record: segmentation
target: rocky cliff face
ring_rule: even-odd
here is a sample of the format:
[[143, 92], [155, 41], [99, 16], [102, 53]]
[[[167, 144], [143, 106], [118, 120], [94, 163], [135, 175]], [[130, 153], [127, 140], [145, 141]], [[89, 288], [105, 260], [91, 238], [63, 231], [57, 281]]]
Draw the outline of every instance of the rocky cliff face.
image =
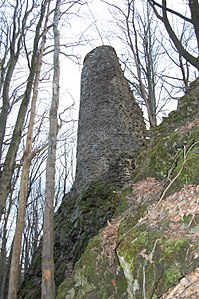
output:
[[149, 132], [150, 139], [144, 150], [140, 152], [136, 160], [136, 166], [132, 178], [132, 182], [120, 191], [114, 192], [117, 199], [117, 207], [113, 216], [94, 238], [91, 238], [81, 257], [75, 264], [74, 269], [59, 286], [57, 299], [93, 299], [123, 298], [142, 299], [171, 299], [176, 298], [185, 299], [194, 299], [199, 298], [199, 158], [199, 84], [197, 79], [191, 86], [187, 94], [181, 99], [178, 111], [171, 112], [168, 118], [158, 127]]

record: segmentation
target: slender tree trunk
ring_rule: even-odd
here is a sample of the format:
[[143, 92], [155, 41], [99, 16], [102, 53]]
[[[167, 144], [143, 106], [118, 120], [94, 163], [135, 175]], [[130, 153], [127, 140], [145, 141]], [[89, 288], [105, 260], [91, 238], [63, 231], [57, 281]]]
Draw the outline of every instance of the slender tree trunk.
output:
[[4, 270], [3, 277], [1, 283], [1, 290], [0, 297], [1, 299], [8, 298], [7, 295], [8, 290], [7, 287], [7, 282], [9, 278], [9, 272], [11, 261], [11, 253], [13, 245], [13, 244], [12, 242], [11, 249], [9, 255], [10, 256], [6, 256], [6, 268]]
[[[131, 37], [132, 31], [130, 27], [130, 22], [129, 22], [131, 11], [131, 3], [129, 3], [128, 7], [128, 11], [126, 19], [127, 36], [128, 38], [129, 45], [134, 57], [136, 66], [137, 73], [137, 77], [139, 84], [139, 88], [142, 99], [143, 99], [146, 106], [149, 123], [151, 128], [156, 126], [156, 122], [154, 122], [153, 112], [150, 101], [149, 100], [149, 93], [145, 87], [145, 85], [143, 81], [142, 74], [140, 57], [141, 55], [140, 54], [138, 42], [138, 35], [137, 30], [135, 24], [135, 17], [134, 6], [132, 9], [132, 23], [134, 38], [134, 44]], [[145, 51], [146, 49], [146, 44], [145, 46]]]
[[[1, 65], [2, 71], [2, 75], [4, 72], [3, 79], [1, 76], [2, 92], [2, 96], [3, 104], [2, 109], [0, 115], [1, 130], [0, 131], [0, 162], [1, 164], [2, 152], [3, 142], [5, 134], [6, 128], [7, 119], [9, 111], [9, 92], [11, 81], [16, 64], [18, 60], [21, 46], [22, 38], [22, 36], [26, 22], [25, 21], [25, 15], [24, 18], [24, 25], [21, 29], [21, 33], [19, 37], [19, 39], [17, 39], [18, 34], [19, 36], [17, 25], [16, 27], [17, 18], [19, 7], [19, 2], [17, 1], [14, 9], [13, 20], [13, 30], [9, 46], [9, 55], [10, 55], [7, 67], [7, 69], [5, 72], [4, 65]], [[6, 53], [3, 59], [4, 63], [6, 59]], [[8, 31], [7, 34], [9, 34]]]
[[43, 240], [42, 263], [42, 299], [54, 299], [55, 297], [54, 267], [53, 249], [54, 245], [54, 200], [55, 192], [54, 188], [55, 180], [55, 173], [56, 151], [56, 147], [58, 128], [58, 121], [57, 116], [59, 101], [59, 89], [60, 67], [59, 63], [60, 41], [58, 26], [60, 15], [60, 0], [57, 0], [54, 15], [53, 25], [54, 41], [54, 52], [53, 63], [54, 67], [53, 82], [52, 99], [50, 111], [49, 143], [48, 152], [46, 172], [46, 190], [44, 214]]
[[45, 0], [41, 8], [41, 14], [39, 20], [37, 24], [36, 29], [34, 40], [34, 44], [32, 57], [29, 76], [27, 81], [27, 85], [20, 108], [18, 114], [13, 133], [10, 145], [8, 150], [3, 168], [0, 186], [0, 219], [1, 219], [4, 209], [7, 197], [10, 191], [10, 186], [15, 164], [15, 160], [21, 137], [23, 126], [29, 103], [31, 96], [33, 83], [35, 78], [35, 70], [36, 64], [38, 57], [38, 50], [42, 24], [43, 20], [45, 16], [46, 6], [49, 0]]
[[33, 95], [31, 103], [30, 117], [27, 136], [26, 144], [26, 148], [24, 153], [23, 162], [22, 172], [20, 184], [19, 201], [18, 213], [16, 226], [13, 247], [11, 262], [9, 283], [9, 287], [8, 298], [16, 299], [18, 290], [20, 274], [20, 256], [21, 252], [22, 236], [24, 227], [26, 206], [27, 202], [28, 192], [28, 183], [29, 173], [31, 161], [32, 145], [33, 135], [33, 129], [35, 120], [36, 110], [36, 104], [38, 96], [38, 88], [43, 56], [44, 48], [46, 40], [47, 26], [48, 19], [49, 13], [49, 1], [48, 7], [44, 29], [40, 51], [39, 56], [38, 62], [37, 62], [35, 78], [33, 90]]
[[4, 216], [3, 224], [1, 230], [1, 243], [0, 262], [0, 298], [4, 298], [6, 290], [5, 285], [6, 287], [6, 281], [8, 278], [8, 274], [10, 266], [10, 255], [12, 254], [9, 254], [9, 258], [7, 258], [8, 251], [7, 250], [7, 235], [8, 221], [10, 214], [12, 204], [10, 198], [8, 205], [8, 207]]

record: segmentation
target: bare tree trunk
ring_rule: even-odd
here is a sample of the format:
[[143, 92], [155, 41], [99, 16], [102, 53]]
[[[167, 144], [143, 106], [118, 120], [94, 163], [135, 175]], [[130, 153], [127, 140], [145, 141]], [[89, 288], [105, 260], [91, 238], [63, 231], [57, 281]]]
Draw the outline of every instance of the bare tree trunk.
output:
[[45, 17], [46, 5], [50, 0], [45, 0], [42, 5], [40, 17], [36, 27], [36, 31], [35, 33], [33, 51], [30, 69], [29, 76], [27, 81], [27, 85], [20, 108], [18, 114], [13, 133], [11, 141], [6, 157], [5, 162], [3, 166], [3, 170], [0, 185], [0, 219], [1, 219], [4, 209], [7, 197], [10, 191], [10, 187], [12, 175], [14, 170], [15, 160], [21, 137], [23, 126], [29, 103], [31, 96], [33, 83], [35, 78], [35, 69], [38, 57], [38, 50], [42, 24], [44, 17]]
[[[28, 17], [33, 7], [28, 11], [28, 7], [26, 6], [23, 19], [20, 25], [19, 12], [21, 8], [19, 1], [16, 1], [16, 4], [14, 8], [12, 29], [13, 31], [11, 35], [10, 29], [7, 25], [6, 32], [9, 37], [5, 46], [6, 50], [3, 57], [1, 61], [1, 77], [2, 95], [3, 103], [2, 110], [0, 114], [0, 121], [1, 125], [0, 136], [0, 162], [1, 164], [2, 149], [3, 143], [6, 127], [7, 119], [10, 107], [9, 98], [9, 92], [11, 81], [16, 64], [18, 60], [21, 49], [22, 40], [25, 33], [25, 28]], [[9, 59], [6, 67], [4, 66], [8, 57], [9, 52]]]
[[17, 293], [19, 284], [20, 272], [20, 256], [21, 252], [22, 236], [24, 227], [26, 206], [28, 194], [28, 183], [29, 173], [31, 161], [32, 145], [33, 135], [33, 129], [35, 120], [36, 110], [36, 104], [38, 96], [38, 89], [39, 81], [41, 70], [44, 48], [46, 40], [47, 27], [49, 12], [49, 1], [48, 5], [45, 23], [44, 29], [40, 51], [38, 60], [37, 64], [33, 91], [33, 95], [31, 103], [30, 117], [27, 136], [26, 144], [26, 148], [24, 153], [23, 162], [22, 172], [20, 184], [19, 201], [18, 213], [16, 226], [12, 254], [10, 272], [8, 298], [13, 299], [17, 298]]
[[59, 61], [60, 45], [60, 38], [59, 33], [58, 26], [60, 15], [60, 0], [57, 0], [54, 15], [53, 25], [54, 41], [54, 50], [53, 65], [54, 67], [53, 82], [52, 99], [50, 111], [49, 143], [48, 152], [46, 172], [46, 193], [44, 213], [43, 241], [42, 262], [42, 299], [54, 299], [55, 297], [54, 267], [53, 249], [54, 245], [54, 201], [55, 191], [54, 187], [55, 181], [55, 174], [56, 152], [56, 147], [58, 128], [58, 120], [57, 116], [59, 101], [59, 91], [60, 69]]
[[6, 288], [6, 280], [8, 279], [8, 275], [10, 266], [10, 255], [12, 254], [9, 254], [9, 259], [7, 256], [8, 253], [7, 248], [7, 239], [8, 221], [11, 209], [12, 203], [11, 199], [10, 198], [8, 205], [8, 209], [7, 207], [6, 213], [2, 222], [1, 234], [1, 242], [0, 261], [0, 298], [5, 298]]
[[[156, 121], [156, 117], [154, 122], [153, 111], [153, 110], [157, 110], [150, 104], [152, 104], [151, 100], [148, 95], [149, 93], [145, 87], [145, 85], [142, 78], [143, 78], [143, 73], [141, 68], [142, 64], [140, 60], [140, 54], [138, 42], [138, 35], [137, 30], [135, 24], [135, 17], [134, 6], [133, 9], [131, 7], [131, 3], [128, 6], [128, 17], [126, 20], [127, 34], [129, 42], [130, 47], [134, 57], [137, 71], [137, 75], [139, 84], [140, 93], [143, 99], [146, 106], [149, 122], [151, 128], [156, 126], [157, 125]], [[133, 14], [133, 20], [132, 24], [134, 36], [134, 45], [133, 43], [131, 35], [132, 31], [131, 32], [129, 20], [131, 12], [131, 8], [132, 10]], [[147, 56], [151, 55], [150, 50], [149, 52], [147, 48], [146, 50], [146, 44], [145, 42], [144, 46]], [[149, 81], [150, 77], [147, 77], [148, 83], [148, 87], [150, 90]], [[145, 71], [147, 72], [151, 66], [147, 65], [148, 69]], [[152, 62], [148, 60], [149, 64], [150, 63]]]
[[9, 278], [9, 272], [11, 260], [11, 254], [13, 243], [11, 245], [11, 249], [9, 254], [10, 255], [6, 256], [6, 263], [5, 267], [6, 266], [3, 270], [4, 270], [2, 279], [1, 284], [1, 288], [0, 297], [1, 299], [5, 298], [9, 298], [7, 296], [8, 289], [7, 288], [7, 282]]
[[[155, 54], [155, 47], [152, 35], [154, 35], [154, 32], [152, 32], [152, 23], [153, 19], [148, 4], [143, 10], [145, 15], [138, 14], [136, 7], [136, 0], [126, 1], [128, 0], [122, 1], [125, 9], [123, 9], [119, 6], [109, 3], [105, 0], [102, 1], [112, 7], [116, 13], [114, 16], [117, 25], [121, 30], [124, 34], [124, 38], [120, 35], [120, 40], [125, 43], [130, 50], [130, 56], [134, 59], [136, 71], [132, 70], [131, 67], [127, 67], [133, 79], [135, 79], [136, 84], [132, 84], [136, 86], [136, 90], [139, 94], [143, 102], [146, 107], [148, 118], [149, 123], [151, 128], [157, 126], [157, 114], [156, 116], [157, 108], [156, 99], [155, 76], [157, 75], [154, 70], [155, 60], [158, 54]], [[142, 47], [139, 45], [142, 44]], [[153, 56], [155, 59], [152, 59]]]

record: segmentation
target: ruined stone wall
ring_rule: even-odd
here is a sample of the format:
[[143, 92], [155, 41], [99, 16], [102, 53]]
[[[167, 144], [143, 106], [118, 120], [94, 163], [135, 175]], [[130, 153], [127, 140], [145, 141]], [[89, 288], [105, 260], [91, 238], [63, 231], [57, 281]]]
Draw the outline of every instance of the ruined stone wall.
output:
[[123, 183], [129, 179], [134, 163], [134, 158], [143, 142], [145, 126], [141, 110], [136, 103], [127, 81], [122, 72], [115, 50], [110, 46], [100, 46], [86, 55], [82, 72], [81, 81], [81, 90], [77, 148], [77, 161], [76, 180], [74, 186], [77, 192], [81, 192], [88, 183], [95, 181], [116, 181]]

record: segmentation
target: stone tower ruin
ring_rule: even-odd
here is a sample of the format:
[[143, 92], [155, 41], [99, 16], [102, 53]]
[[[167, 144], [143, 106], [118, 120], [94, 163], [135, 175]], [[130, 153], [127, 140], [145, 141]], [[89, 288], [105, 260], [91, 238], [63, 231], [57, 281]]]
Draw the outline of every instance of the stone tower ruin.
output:
[[[97, 234], [102, 227], [104, 227], [114, 214], [120, 202], [113, 192], [117, 186], [120, 187], [129, 180], [134, 164], [135, 157], [143, 143], [145, 127], [141, 110], [136, 103], [132, 93], [120, 67], [118, 59], [115, 51], [111, 46], [101, 46], [90, 52], [85, 58], [81, 80], [81, 93], [78, 132], [77, 149], [77, 158], [76, 179], [71, 191], [64, 196], [63, 201], [56, 213], [54, 218], [55, 236], [54, 246], [55, 270], [56, 283], [60, 284], [64, 279], [72, 274], [73, 268], [75, 263], [80, 257], [87, 245], [89, 240]], [[21, 290], [22, 298], [40, 298], [41, 268], [41, 258], [40, 246], [36, 252], [33, 261], [32, 266], [26, 274]], [[90, 188], [86, 189], [90, 183], [94, 183]], [[105, 186], [106, 182], [115, 183]]]
[[133, 96], [127, 80], [124, 76], [115, 51], [111, 46], [101, 46], [96, 48], [86, 55], [82, 71], [81, 80], [81, 92], [78, 131], [77, 148], [77, 159], [76, 178], [74, 186], [75, 190], [79, 193], [91, 182], [110, 181], [122, 184], [129, 180], [134, 164], [134, 159], [143, 143], [145, 126], [142, 113]]

